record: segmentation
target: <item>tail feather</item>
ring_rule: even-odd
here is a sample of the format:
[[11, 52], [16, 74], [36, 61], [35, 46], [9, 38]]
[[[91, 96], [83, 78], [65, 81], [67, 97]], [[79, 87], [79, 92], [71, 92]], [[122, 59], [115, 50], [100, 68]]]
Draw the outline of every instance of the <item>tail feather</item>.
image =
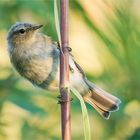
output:
[[103, 90], [91, 83], [88, 83], [88, 84], [90, 87], [90, 91], [83, 97], [85, 101], [95, 108], [104, 118], [108, 119], [110, 115], [111, 112], [116, 111], [119, 109], [119, 104], [121, 103], [120, 99], [119, 99], [116, 97], [112, 95], [111, 95], [105, 91]]
[[95, 108], [98, 113], [102, 116], [104, 117], [102, 118], [109, 119], [110, 115], [110, 112], [103, 110], [96, 105], [93, 100], [89, 99], [91, 98], [84, 97], [84, 100], [88, 103], [94, 108]]
[[109, 99], [113, 102], [117, 103], [119, 105], [121, 102], [121, 100], [114, 96], [110, 94], [98, 87], [93, 84], [92, 83], [93, 91], [98, 94], [99, 92], [99, 94], [102, 93], [102, 97], [103, 96], [108, 98], [109, 101]]

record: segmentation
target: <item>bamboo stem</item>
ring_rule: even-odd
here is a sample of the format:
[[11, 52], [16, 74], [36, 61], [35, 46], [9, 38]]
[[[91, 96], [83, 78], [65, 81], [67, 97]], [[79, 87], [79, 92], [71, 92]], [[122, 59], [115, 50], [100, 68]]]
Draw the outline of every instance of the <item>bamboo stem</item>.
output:
[[61, 118], [62, 136], [62, 140], [71, 140], [71, 131], [70, 114], [70, 105], [69, 82], [69, 54], [67, 50], [68, 44], [68, 10], [69, 0], [60, 0], [60, 21], [61, 39], [62, 47], [60, 55], [60, 85], [61, 103]]

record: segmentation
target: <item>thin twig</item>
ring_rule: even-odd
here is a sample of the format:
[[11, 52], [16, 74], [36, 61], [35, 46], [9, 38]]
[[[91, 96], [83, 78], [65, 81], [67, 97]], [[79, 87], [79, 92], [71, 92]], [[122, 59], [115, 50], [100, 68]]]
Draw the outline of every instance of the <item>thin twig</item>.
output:
[[60, 57], [60, 84], [61, 104], [61, 115], [62, 133], [62, 140], [71, 140], [71, 131], [70, 114], [70, 105], [69, 82], [69, 54], [67, 50], [68, 44], [68, 6], [69, 0], [60, 0], [60, 21], [61, 39], [62, 51]]

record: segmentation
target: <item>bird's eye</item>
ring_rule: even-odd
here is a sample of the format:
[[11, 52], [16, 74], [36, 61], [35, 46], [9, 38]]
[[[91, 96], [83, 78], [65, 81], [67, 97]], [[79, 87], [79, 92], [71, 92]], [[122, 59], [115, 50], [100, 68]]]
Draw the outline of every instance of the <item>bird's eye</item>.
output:
[[24, 35], [25, 31], [24, 29], [20, 29], [19, 31], [22, 35], [23, 33]]

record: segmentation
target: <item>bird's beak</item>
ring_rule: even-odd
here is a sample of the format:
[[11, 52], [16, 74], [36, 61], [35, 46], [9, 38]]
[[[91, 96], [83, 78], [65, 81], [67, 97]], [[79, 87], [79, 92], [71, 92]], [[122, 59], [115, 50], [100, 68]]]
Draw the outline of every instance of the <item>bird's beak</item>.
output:
[[36, 30], [42, 27], [44, 25], [34, 25], [30, 28], [33, 30]]

